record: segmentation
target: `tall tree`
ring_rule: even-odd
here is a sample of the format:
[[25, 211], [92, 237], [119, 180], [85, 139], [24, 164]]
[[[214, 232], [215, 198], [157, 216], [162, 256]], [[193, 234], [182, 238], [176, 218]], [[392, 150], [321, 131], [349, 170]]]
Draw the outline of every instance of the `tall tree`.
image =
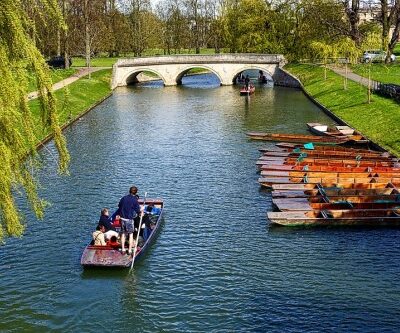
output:
[[[21, 0], [1, 0], [0, 5], [0, 136], [0, 157], [2, 162], [0, 166], [0, 239], [6, 235], [13, 236], [21, 236], [24, 230], [24, 226], [21, 221], [21, 217], [15, 202], [15, 194], [20, 187], [24, 188], [29, 202], [38, 217], [43, 217], [44, 202], [37, 196], [37, 184], [31, 172], [32, 168], [37, 167], [35, 156], [37, 139], [35, 135], [35, 122], [27, 103], [28, 83], [28, 78], [31, 72], [34, 72], [37, 79], [37, 87], [41, 94], [40, 100], [41, 104], [42, 128], [55, 134], [55, 144], [59, 152], [59, 170], [65, 172], [67, 169], [69, 158], [65, 142], [60, 129], [56, 112], [56, 102], [52, 92], [52, 85], [48, 68], [41, 54], [35, 45], [31, 35], [36, 31], [34, 21], [29, 19]], [[59, 25], [61, 22], [61, 17], [57, 4], [54, 0], [36, 0], [31, 2], [31, 10], [37, 11], [39, 15], [46, 13], [58, 18]]]

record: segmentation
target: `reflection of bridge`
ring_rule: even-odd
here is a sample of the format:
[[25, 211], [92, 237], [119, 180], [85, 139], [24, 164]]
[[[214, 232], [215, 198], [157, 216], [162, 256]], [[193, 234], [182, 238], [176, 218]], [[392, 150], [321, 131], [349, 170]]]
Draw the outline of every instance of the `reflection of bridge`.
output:
[[282, 81], [293, 81], [281, 68], [286, 62], [283, 55], [253, 54], [217, 54], [215, 55], [185, 55], [163, 56], [128, 59], [121, 59], [114, 65], [113, 70], [112, 88], [138, 82], [138, 74], [145, 72], [151, 72], [160, 77], [163, 81], [165, 86], [172, 86], [182, 83], [182, 77], [189, 71], [194, 68], [203, 68], [212, 72], [219, 78], [221, 85], [230, 85], [234, 83], [237, 77], [242, 71], [252, 69], [263, 70], [265, 74], [271, 76], [276, 83], [287, 85]]

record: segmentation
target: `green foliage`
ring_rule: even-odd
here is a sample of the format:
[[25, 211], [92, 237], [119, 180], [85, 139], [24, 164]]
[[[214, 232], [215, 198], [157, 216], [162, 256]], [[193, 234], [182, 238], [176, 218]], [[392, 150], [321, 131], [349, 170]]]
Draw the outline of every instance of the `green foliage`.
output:
[[[19, 211], [16, 206], [14, 196], [21, 187], [25, 190], [28, 199], [34, 211], [39, 218], [43, 216], [44, 202], [37, 197], [37, 185], [30, 171], [38, 166], [36, 158], [36, 147], [37, 139], [34, 129], [34, 120], [27, 103], [28, 84], [30, 73], [34, 73], [41, 96], [38, 102], [40, 106], [39, 114], [40, 118], [38, 125], [41, 131], [49, 131], [55, 134], [55, 144], [59, 152], [59, 168], [60, 172], [66, 172], [69, 160], [69, 156], [58, 122], [58, 116], [55, 111], [56, 103], [51, 88], [52, 84], [49, 70], [43, 58], [30, 37], [35, 31], [35, 27], [25, 14], [20, 0], [2, 0], [0, 4], [0, 131], [0, 158], [2, 162], [0, 166], [0, 240], [6, 235], [13, 236], [21, 236], [24, 229]], [[32, 10], [41, 13], [46, 13], [53, 16], [57, 21], [61, 22], [56, 2], [52, 0], [36, 0], [32, 5]]]
[[323, 68], [313, 65], [286, 65], [286, 69], [296, 76], [300, 78], [307, 92], [323, 105], [350, 125], [359, 130], [370, 139], [384, 147], [395, 154], [400, 155], [400, 129], [398, 126], [400, 119], [399, 107], [397, 103], [391, 100], [373, 94], [371, 105], [366, 102], [367, 88], [353, 81], [348, 81], [348, 90], [343, 90], [343, 78], [329, 70], [327, 80], [322, 79]]

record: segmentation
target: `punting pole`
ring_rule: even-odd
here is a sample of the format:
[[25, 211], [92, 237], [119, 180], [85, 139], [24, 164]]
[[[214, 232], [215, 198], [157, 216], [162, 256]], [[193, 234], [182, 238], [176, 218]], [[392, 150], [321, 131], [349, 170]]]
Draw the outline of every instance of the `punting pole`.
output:
[[147, 192], [145, 192], [143, 203], [143, 209], [141, 213], [139, 224], [138, 228], [137, 235], [135, 243], [135, 247], [134, 249], [132, 261], [131, 265], [130, 270], [132, 270], [135, 260], [135, 258], [137, 250], [139, 236], [141, 229], [142, 222], [144, 214], [144, 210], [147, 194]]

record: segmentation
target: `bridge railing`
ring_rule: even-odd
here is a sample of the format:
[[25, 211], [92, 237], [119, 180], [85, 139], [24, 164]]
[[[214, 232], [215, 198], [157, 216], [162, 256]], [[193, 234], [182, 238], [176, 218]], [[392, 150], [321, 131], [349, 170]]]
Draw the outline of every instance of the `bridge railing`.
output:
[[276, 64], [282, 66], [287, 62], [282, 54], [243, 54], [239, 53], [237, 54], [225, 54], [203, 55], [175, 55], [143, 57], [139, 58], [124, 59], [120, 59], [114, 64], [118, 67], [135, 66], [143, 66], [161, 64], [176, 64], [187, 63], [198, 64], [221, 63], [242, 63], [265, 64], [265, 63]]

